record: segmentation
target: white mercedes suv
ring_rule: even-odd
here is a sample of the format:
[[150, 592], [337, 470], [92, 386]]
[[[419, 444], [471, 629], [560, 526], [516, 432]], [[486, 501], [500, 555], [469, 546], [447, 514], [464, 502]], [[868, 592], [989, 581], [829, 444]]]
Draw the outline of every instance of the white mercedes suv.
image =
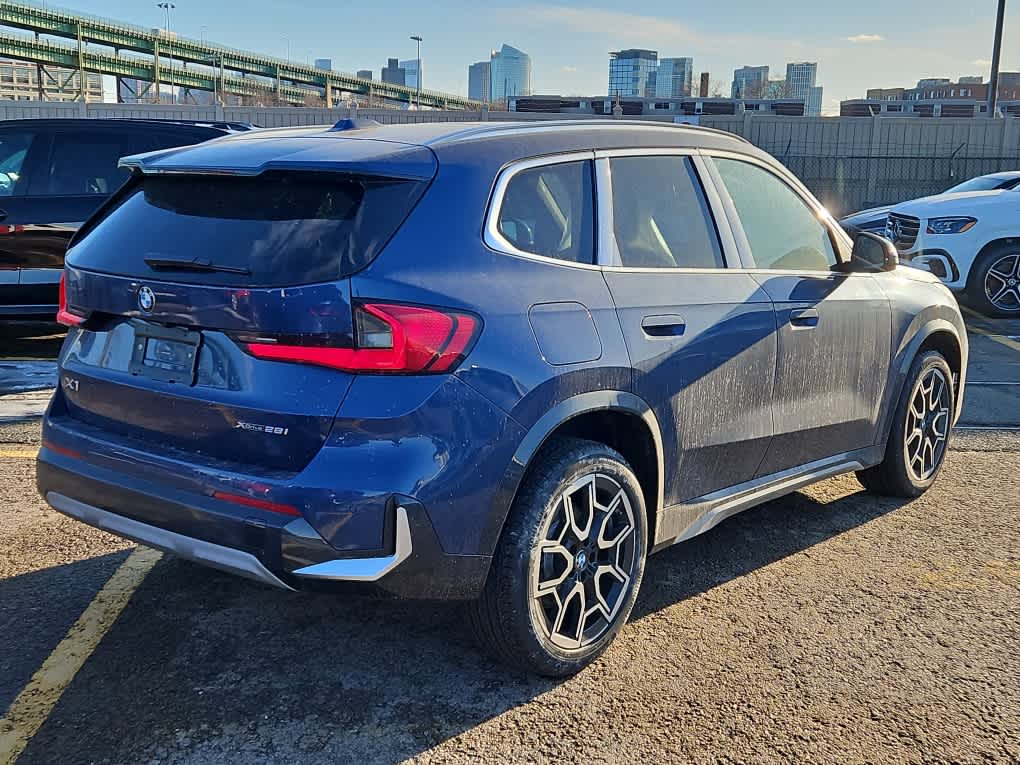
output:
[[887, 218], [886, 236], [894, 242], [902, 260], [930, 271], [982, 313], [993, 316], [1020, 317], [1020, 187], [1009, 190], [983, 191], [938, 195], [905, 202], [891, 208]]

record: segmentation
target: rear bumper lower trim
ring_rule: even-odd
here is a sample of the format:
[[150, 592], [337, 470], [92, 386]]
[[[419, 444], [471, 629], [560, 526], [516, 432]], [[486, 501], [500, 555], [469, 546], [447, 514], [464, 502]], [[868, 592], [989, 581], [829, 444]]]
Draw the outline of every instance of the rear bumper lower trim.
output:
[[411, 533], [406, 509], [401, 506], [396, 508], [396, 534], [394, 554], [382, 557], [338, 559], [323, 562], [303, 567], [292, 572], [296, 576], [305, 578], [332, 581], [352, 581], [373, 582], [380, 579], [409, 557], [412, 551]]
[[51, 491], [46, 494], [46, 501], [56, 510], [93, 526], [153, 547], [170, 552], [199, 563], [287, 590], [294, 590], [271, 572], [254, 556], [249, 553], [180, 534], [134, 520], [73, 499], [57, 492]]

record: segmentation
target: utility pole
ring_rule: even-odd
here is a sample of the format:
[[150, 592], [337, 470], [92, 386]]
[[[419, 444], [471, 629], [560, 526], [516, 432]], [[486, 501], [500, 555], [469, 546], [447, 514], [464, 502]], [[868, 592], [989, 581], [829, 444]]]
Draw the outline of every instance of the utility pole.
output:
[[417, 69], [416, 74], [417, 96], [417, 109], [420, 110], [421, 100], [422, 67], [421, 64], [421, 43], [423, 38], [419, 35], [413, 35], [409, 38], [417, 43]]
[[991, 74], [988, 88], [987, 105], [987, 114], [991, 118], [996, 116], [996, 109], [1000, 59], [1005, 7], [1005, 0], [998, 0], [997, 16], [993, 44]]
[[175, 4], [168, 2], [161, 2], [156, 5], [165, 11], [167, 40], [169, 55], [169, 78], [171, 103], [175, 102], [174, 87], [173, 56], [173, 51], [171, 25], [171, 11], [176, 8]]

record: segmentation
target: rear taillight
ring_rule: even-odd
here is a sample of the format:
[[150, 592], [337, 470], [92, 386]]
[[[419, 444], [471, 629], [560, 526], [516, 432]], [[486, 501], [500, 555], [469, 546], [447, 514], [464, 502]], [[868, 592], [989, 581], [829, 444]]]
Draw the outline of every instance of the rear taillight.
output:
[[248, 351], [258, 358], [318, 365], [353, 372], [424, 374], [450, 372], [464, 358], [477, 336], [480, 326], [478, 319], [470, 314], [440, 309], [398, 304], [370, 303], [354, 306], [355, 339], [353, 348], [256, 342], [247, 344]]
[[69, 310], [67, 302], [66, 291], [66, 272], [62, 272], [60, 277], [59, 286], [59, 304], [56, 319], [58, 323], [71, 327], [79, 326], [84, 320], [84, 317]]

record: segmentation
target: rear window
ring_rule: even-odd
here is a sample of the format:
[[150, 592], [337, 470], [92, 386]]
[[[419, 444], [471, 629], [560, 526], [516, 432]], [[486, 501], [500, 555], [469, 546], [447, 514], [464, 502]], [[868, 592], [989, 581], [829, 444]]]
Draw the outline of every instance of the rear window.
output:
[[[69, 252], [68, 262], [75, 267], [139, 278], [227, 286], [274, 287], [330, 281], [350, 275], [370, 263], [402, 223], [427, 186], [425, 182], [315, 173], [266, 173], [255, 177], [149, 176], [133, 184], [118, 203], [90, 228]], [[174, 266], [194, 260], [194, 266]]]

